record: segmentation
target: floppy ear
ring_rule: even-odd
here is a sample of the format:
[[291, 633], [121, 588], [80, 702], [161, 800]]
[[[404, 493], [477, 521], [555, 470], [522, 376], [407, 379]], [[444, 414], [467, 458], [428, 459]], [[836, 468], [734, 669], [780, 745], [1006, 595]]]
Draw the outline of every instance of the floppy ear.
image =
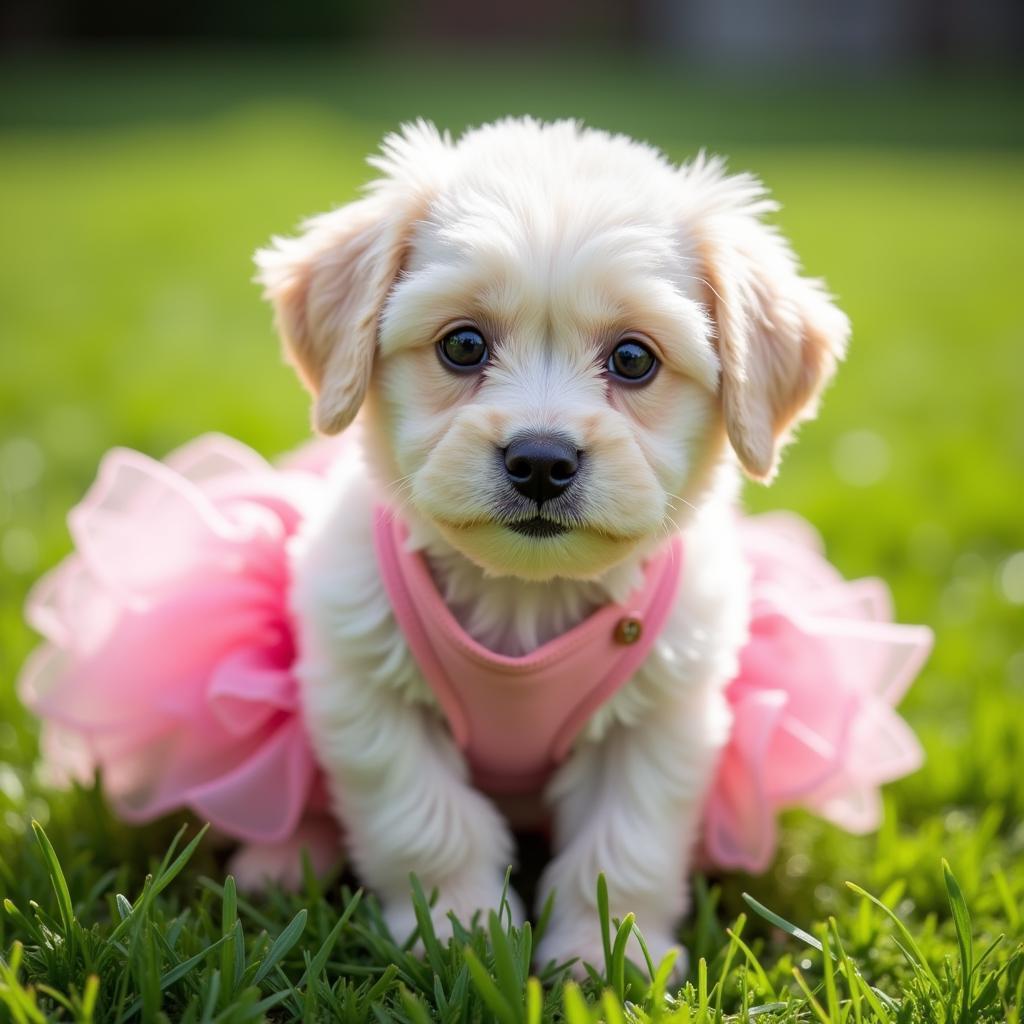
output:
[[412, 195], [402, 196], [396, 188], [388, 188], [304, 223], [304, 234], [292, 239], [275, 238], [269, 247], [256, 252], [257, 278], [275, 309], [277, 326], [287, 357], [314, 396], [313, 423], [318, 432], [331, 435], [344, 429], [355, 417], [363, 401], [371, 375], [376, 345], [378, 316], [401, 267], [412, 226], [423, 205]]
[[777, 207], [766, 196], [760, 183], [748, 175], [726, 177], [721, 161], [701, 159], [682, 172], [694, 189], [686, 220], [695, 242], [695, 254], [707, 291], [706, 299], [715, 324], [721, 369], [721, 393], [727, 434], [748, 476], [768, 482], [776, 471], [780, 452], [797, 423], [814, 415], [818, 397], [845, 351], [850, 329], [846, 316], [836, 307], [820, 281], [800, 276], [798, 264], [787, 242], [760, 218]]

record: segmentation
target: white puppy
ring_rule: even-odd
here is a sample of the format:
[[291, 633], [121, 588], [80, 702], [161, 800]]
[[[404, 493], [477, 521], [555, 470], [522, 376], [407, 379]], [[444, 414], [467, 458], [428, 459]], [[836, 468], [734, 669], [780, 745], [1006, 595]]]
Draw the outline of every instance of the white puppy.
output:
[[524, 655], [631, 591], [648, 559], [674, 534], [682, 533], [686, 563], [667, 625], [631, 680], [589, 718], [542, 795], [551, 818], [554, 855], [540, 882], [540, 900], [555, 890], [555, 915], [537, 958], [601, 960], [594, 880], [605, 872], [614, 916], [633, 911], [656, 957], [673, 945], [675, 924], [687, 905], [687, 875], [704, 795], [730, 724], [723, 693], [747, 634], [747, 574], [732, 531], [740, 467], [757, 480], [771, 479], [786, 435], [812, 408], [844, 349], [849, 325], [817, 282], [802, 277], [787, 243], [760, 218], [774, 207], [756, 180], [703, 157], [677, 168], [649, 146], [573, 124], [509, 120], [468, 132], [455, 143], [423, 122], [385, 140], [367, 197], [309, 222], [300, 238], [276, 241], [256, 257], [287, 353], [315, 397], [314, 426], [327, 435], [346, 429], [360, 411], [365, 462], [349, 458], [336, 468], [330, 504], [307, 527], [295, 549], [294, 599], [306, 720], [358, 874], [379, 893], [394, 932], [411, 931], [408, 873], [440, 892], [435, 925], [496, 905], [514, 846], [506, 814], [470, 781], [470, 771], [395, 619], [373, 552], [374, 507], [383, 501], [401, 516], [451, 611], [471, 637], [500, 654]]

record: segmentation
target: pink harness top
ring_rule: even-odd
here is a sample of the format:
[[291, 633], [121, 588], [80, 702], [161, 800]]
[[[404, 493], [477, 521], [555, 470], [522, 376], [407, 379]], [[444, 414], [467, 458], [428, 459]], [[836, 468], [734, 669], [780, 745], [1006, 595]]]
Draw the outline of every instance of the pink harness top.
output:
[[378, 508], [375, 521], [375, 544], [380, 571], [397, 621], [419, 667], [442, 708], [454, 738], [471, 767], [476, 784], [492, 794], [523, 794], [537, 792], [566, 754], [590, 716], [628, 681], [645, 659], [663, 627], [676, 592], [682, 568], [682, 542], [677, 536], [646, 564], [644, 580], [623, 604], [606, 604], [580, 624], [524, 656], [513, 657], [493, 652], [468, 635], [449, 610], [435, 585], [424, 556], [406, 549], [407, 529], [389, 509]]

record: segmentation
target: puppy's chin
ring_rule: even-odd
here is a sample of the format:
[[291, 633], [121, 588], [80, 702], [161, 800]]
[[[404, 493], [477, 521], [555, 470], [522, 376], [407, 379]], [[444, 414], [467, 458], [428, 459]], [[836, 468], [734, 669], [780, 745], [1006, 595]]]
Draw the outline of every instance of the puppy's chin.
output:
[[446, 541], [466, 557], [490, 574], [532, 581], [545, 581], [557, 578], [586, 580], [595, 578], [625, 559], [638, 548], [643, 538], [615, 537], [590, 529], [578, 528], [553, 536], [523, 536], [497, 523], [480, 523], [461, 525], [436, 521], [437, 527]]

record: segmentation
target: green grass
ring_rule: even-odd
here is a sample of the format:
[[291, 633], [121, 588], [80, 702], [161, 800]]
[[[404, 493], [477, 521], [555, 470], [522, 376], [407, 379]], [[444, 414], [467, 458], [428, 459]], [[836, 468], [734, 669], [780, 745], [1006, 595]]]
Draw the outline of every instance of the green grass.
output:
[[[416, 61], [405, 56], [192, 54], [130, 60], [97, 56], [6, 66], [0, 73], [0, 694], [0, 892], [0, 1020], [401, 1020], [691, 1020], [956, 1022], [1018, 1020], [1024, 982], [1024, 764], [1024, 613], [1006, 561], [1024, 546], [1024, 310], [1020, 296], [1020, 235], [1024, 220], [1024, 147], [1018, 85], [974, 82], [841, 86], [714, 84], [621, 58], [521, 61], [479, 53]], [[63, 516], [88, 485], [102, 450], [123, 443], [159, 455], [203, 430], [223, 430], [272, 455], [306, 436], [307, 403], [278, 356], [269, 318], [249, 280], [251, 250], [304, 215], [349, 199], [366, 176], [361, 157], [401, 118], [424, 114], [450, 127], [522, 110], [569, 115], [650, 138], [679, 159], [707, 144], [762, 175], [785, 205], [780, 220], [812, 273], [825, 275], [856, 326], [850, 359], [770, 491], [750, 490], [751, 508], [794, 507], [822, 529], [831, 557], [848, 576], [879, 574], [891, 582], [900, 618], [934, 626], [937, 650], [903, 707], [929, 752], [926, 768], [888, 790], [886, 822], [878, 835], [855, 839], [800, 813], [787, 816], [780, 856], [764, 877], [697, 879], [696, 910], [682, 931], [693, 963], [688, 986], [665, 1003], [645, 971], [618, 963], [610, 924], [610, 964], [579, 988], [553, 967], [539, 988], [524, 981], [531, 936], [486, 922], [417, 960], [387, 935], [370, 895], [356, 902], [350, 875], [307, 880], [303, 892], [246, 902], [223, 877], [224, 848], [205, 837], [184, 861], [162, 860], [180, 821], [131, 830], [110, 818], [97, 791], [51, 792], [35, 767], [35, 729], [13, 696], [13, 677], [34, 641], [20, 615], [29, 582], [69, 549]], [[846, 883], [877, 896], [903, 923]]]

